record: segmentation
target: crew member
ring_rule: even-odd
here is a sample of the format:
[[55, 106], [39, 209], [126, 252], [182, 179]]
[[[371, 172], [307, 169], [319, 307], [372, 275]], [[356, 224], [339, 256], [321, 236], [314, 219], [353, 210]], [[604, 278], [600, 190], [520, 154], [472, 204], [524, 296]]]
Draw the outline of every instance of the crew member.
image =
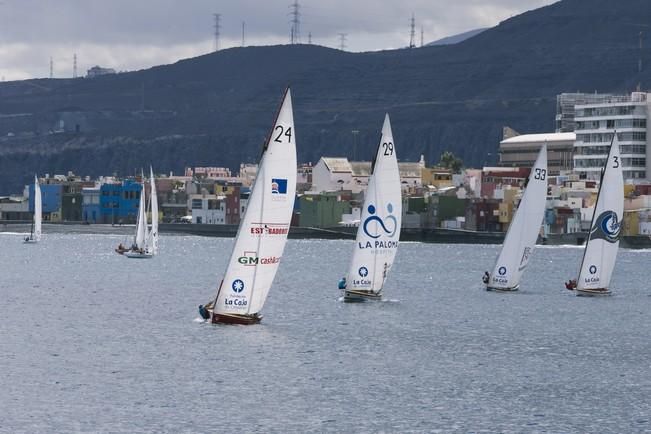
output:
[[482, 280], [484, 284], [488, 284], [490, 280], [490, 275], [488, 271], [485, 271], [484, 276], [483, 274]]

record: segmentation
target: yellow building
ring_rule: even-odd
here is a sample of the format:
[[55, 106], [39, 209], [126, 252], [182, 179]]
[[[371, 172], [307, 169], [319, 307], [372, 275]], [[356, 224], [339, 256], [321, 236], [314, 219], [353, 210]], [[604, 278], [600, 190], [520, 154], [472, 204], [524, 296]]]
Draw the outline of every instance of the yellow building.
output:
[[452, 175], [452, 170], [440, 167], [422, 167], [421, 172], [421, 182], [423, 186], [433, 186], [439, 189], [453, 186]]

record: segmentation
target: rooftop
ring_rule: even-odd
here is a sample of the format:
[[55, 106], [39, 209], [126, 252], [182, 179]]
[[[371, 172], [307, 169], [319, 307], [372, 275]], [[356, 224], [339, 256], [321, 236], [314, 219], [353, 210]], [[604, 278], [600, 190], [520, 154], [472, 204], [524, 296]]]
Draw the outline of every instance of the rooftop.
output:
[[512, 137], [504, 140], [499, 143], [503, 144], [527, 143], [536, 142], [554, 142], [575, 141], [577, 135], [573, 132], [566, 132], [562, 133], [552, 133], [530, 134], [525, 134]]

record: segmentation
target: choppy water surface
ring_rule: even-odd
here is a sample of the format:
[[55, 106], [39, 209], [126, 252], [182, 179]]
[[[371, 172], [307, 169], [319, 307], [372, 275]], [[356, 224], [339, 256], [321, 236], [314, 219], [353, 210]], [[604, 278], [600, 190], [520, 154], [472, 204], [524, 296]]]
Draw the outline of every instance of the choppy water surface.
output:
[[152, 260], [130, 260], [111, 252], [122, 236], [48, 234], [40, 245], [22, 245], [19, 235], [2, 234], [0, 254], [0, 432], [252, 432], [638, 432], [651, 431], [651, 251], [621, 250], [613, 283], [614, 297], [593, 299], [576, 297], [563, 288], [563, 281], [575, 274], [583, 251], [577, 248], [547, 247], [536, 250], [518, 294], [486, 293], [480, 289], [481, 274], [492, 266], [498, 246], [403, 243], [385, 291], [386, 302], [348, 305], [338, 302], [337, 280], [346, 268], [352, 245], [347, 241], [290, 241], [259, 326], [214, 326], [197, 321], [197, 305], [212, 298], [230, 252], [232, 239], [163, 236], [160, 256]]

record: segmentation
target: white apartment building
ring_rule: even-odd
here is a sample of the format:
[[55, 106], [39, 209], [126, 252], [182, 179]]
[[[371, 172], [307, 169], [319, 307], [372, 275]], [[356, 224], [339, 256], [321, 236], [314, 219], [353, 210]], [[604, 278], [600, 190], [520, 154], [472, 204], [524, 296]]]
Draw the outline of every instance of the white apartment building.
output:
[[192, 211], [192, 224], [225, 224], [226, 210], [225, 197], [209, 194], [191, 194], [188, 199], [189, 204]]
[[647, 129], [651, 100], [649, 93], [634, 92], [629, 96], [610, 96], [602, 102], [581, 104], [575, 105], [576, 138], [574, 149], [574, 170], [583, 178], [591, 180], [598, 180], [602, 169], [606, 161], [609, 148], [614, 132], [617, 131], [625, 181], [633, 183], [647, 180], [651, 175], [651, 169], [648, 165], [651, 159], [646, 157], [651, 149], [651, 145], [648, 141]]

